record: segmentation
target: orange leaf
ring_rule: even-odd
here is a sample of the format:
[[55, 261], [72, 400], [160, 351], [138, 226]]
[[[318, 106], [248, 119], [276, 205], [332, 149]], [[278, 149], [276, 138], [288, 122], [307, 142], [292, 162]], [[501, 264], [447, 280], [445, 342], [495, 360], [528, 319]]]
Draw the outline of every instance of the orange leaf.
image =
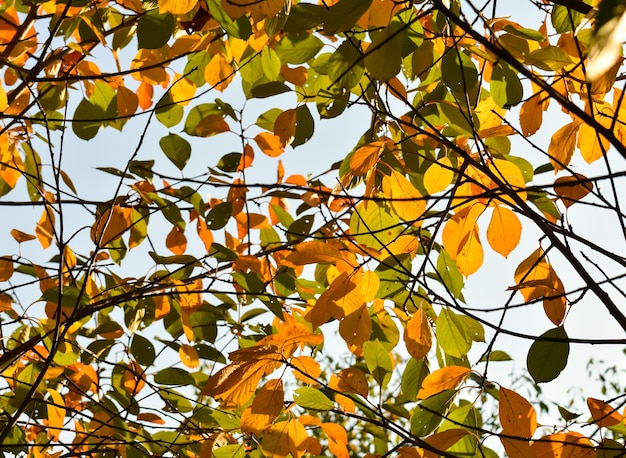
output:
[[430, 194], [435, 194], [447, 188], [451, 183], [454, 176], [451, 161], [446, 156], [431, 164], [424, 174], [423, 180], [426, 191]]
[[392, 78], [392, 79], [385, 83], [389, 92], [395, 97], [400, 100], [404, 102], [408, 100], [407, 90], [403, 83], [396, 77]]
[[48, 417], [47, 422], [47, 432], [50, 440], [57, 441], [63, 427], [66, 414], [65, 402], [63, 396], [58, 392], [56, 390], [48, 389], [48, 392], [51, 398], [47, 406], [47, 413]]
[[0, 111], [4, 112], [8, 107], [9, 106], [6, 92], [3, 86], [0, 83]]
[[152, 106], [153, 96], [153, 92], [154, 90], [152, 85], [142, 81], [137, 90], [138, 101], [139, 105], [143, 110], [147, 110]]
[[456, 261], [457, 266], [462, 275], [469, 276], [478, 270], [482, 264], [484, 256], [481, 242], [479, 236], [477, 220], [484, 210], [484, 204], [477, 203], [463, 208], [450, 219], [445, 224], [442, 236], [443, 243], [446, 250], [452, 259]]
[[299, 357], [294, 357], [290, 360], [290, 364], [294, 367], [293, 373], [296, 378], [307, 384], [317, 384], [316, 380], [321, 374], [321, 368], [318, 362], [309, 356], [297, 356]]
[[534, 433], [537, 427], [536, 414], [535, 410], [529, 402], [517, 393], [508, 389], [501, 387], [499, 393], [499, 417], [504, 433], [508, 435], [517, 436], [530, 439]]
[[284, 153], [284, 148], [280, 137], [276, 135], [269, 132], [261, 132], [255, 136], [254, 140], [257, 144], [260, 149], [267, 155], [271, 157], [275, 157], [279, 156]]
[[559, 433], [547, 435], [538, 440], [533, 441], [531, 448], [532, 453], [526, 456], [533, 456], [536, 458], [596, 458], [596, 451], [591, 442], [579, 432], [568, 432], [566, 433]]
[[512, 211], [505, 207], [497, 205], [494, 209], [487, 231], [487, 239], [491, 247], [497, 252], [506, 258], [518, 245], [521, 237], [522, 226], [517, 216]]
[[159, 0], [158, 2], [160, 14], [169, 13], [176, 15], [182, 15], [191, 11], [195, 7], [199, 0]]
[[258, 434], [270, 426], [275, 419], [279, 416], [283, 409], [284, 405], [284, 393], [283, 384], [280, 379], [273, 379], [265, 383], [258, 392], [251, 405], [243, 413], [241, 419], [241, 428], [243, 432], [251, 434]]
[[370, 171], [373, 170], [380, 156], [388, 142], [386, 141], [376, 141], [363, 146], [357, 149], [352, 156], [350, 162], [350, 168], [353, 175], [358, 176], [364, 175]]
[[221, 53], [218, 53], [214, 55], [206, 66], [204, 72], [205, 81], [220, 92], [225, 90], [233, 79], [234, 75], [234, 71], [231, 64], [227, 60], [225, 56]]
[[0, 281], [8, 281], [13, 274], [14, 270], [14, 265], [12, 259], [9, 257], [0, 257]]
[[560, 128], [552, 135], [548, 150], [550, 161], [553, 164], [555, 172], [557, 172], [570, 164], [576, 143], [576, 136], [581, 125], [581, 121], [573, 121]]
[[137, 420], [140, 421], [145, 421], [161, 425], [165, 425], [165, 421], [159, 416], [153, 413], [145, 412], [137, 415]]
[[339, 325], [339, 332], [341, 336], [348, 345], [353, 353], [361, 353], [363, 344], [370, 339], [372, 330], [372, 322], [367, 306], [363, 305], [350, 313], [346, 313], [346, 315], [341, 321]]
[[[436, 449], [444, 451], [447, 450], [464, 437], [471, 433], [464, 429], [451, 429], [433, 434], [425, 439], [424, 441]], [[434, 453], [424, 449], [424, 458], [436, 458], [440, 455], [435, 455]]]
[[167, 248], [176, 255], [181, 255], [185, 253], [187, 245], [187, 240], [184, 234], [184, 231], [177, 226], [173, 226], [171, 230], [166, 237], [165, 243]]
[[306, 82], [308, 75], [306, 68], [303, 66], [299, 66], [295, 68], [290, 68], [286, 65], [282, 65], [280, 72], [280, 75], [287, 81], [297, 86], [302, 86]]
[[254, 151], [252, 147], [247, 143], [246, 143], [244, 147], [244, 151], [240, 159], [239, 166], [238, 164], [237, 172], [240, 172], [251, 166], [254, 160]]
[[0, 294], [0, 312], [3, 312], [8, 311], [12, 309], [12, 301], [11, 297], [5, 294]]
[[205, 220], [202, 218], [198, 218], [196, 225], [196, 230], [200, 238], [204, 245], [206, 252], [210, 252], [212, 244], [214, 240], [212, 233], [212, 231], [208, 229]]
[[[517, 439], [500, 437], [500, 440], [506, 452], [508, 458], [523, 458], [534, 457], [535, 455], [533, 448], [531, 444], [528, 440]], [[551, 458], [558, 456], [556, 455], [547, 455], [546, 458], [550, 457]]]
[[578, 136], [578, 146], [584, 160], [589, 164], [599, 159], [608, 151], [610, 144], [608, 140], [602, 136], [591, 126], [587, 124], [582, 124]]
[[593, 190], [593, 183], [587, 180], [586, 176], [576, 173], [572, 174], [574, 175], [558, 178], [554, 183], [554, 190], [567, 208], [583, 198]]
[[284, 259], [286, 261], [294, 266], [300, 266], [310, 264], [343, 262], [343, 257], [341, 252], [328, 243], [317, 241], [309, 241], [297, 244], [294, 251], [293, 251]]
[[368, 396], [369, 391], [367, 379], [362, 370], [354, 367], [350, 367], [341, 371], [338, 376], [333, 375], [329, 384], [330, 388], [345, 393], [355, 393], [364, 397]]
[[140, 365], [136, 361], [132, 360], [125, 369], [123, 375], [123, 385], [125, 389], [129, 394], [133, 396], [141, 391], [145, 386], [144, 375], [144, 371]]
[[179, 355], [182, 363], [187, 367], [192, 368], [196, 368], [199, 366], [199, 362], [198, 353], [194, 347], [186, 344], [182, 344], [179, 349]]
[[546, 95], [542, 93], [538, 93], [527, 100], [520, 106], [520, 124], [523, 135], [526, 137], [533, 135], [541, 126], [543, 118], [543, 112], [547, 104], [541, 99], [547, 99]]
[[51, 244], [54, 237], [54, 229], [55, 219], [54, 214], [51, 209], [45, 208], [39, 221], [36, 226], [35, 231], [37, 237], [39, 241], [42, 246], [42, 248], [47, 249]]
[[296, 130], [296, 109], [290, 109], [282, 112], [276, 119], [274, 125], [274, 134], [279, 137], [280, 140], [283, 147], [290, 145], [294, 141]]
[[36, 239], [36, 237], [30, 234], [25, 233], [16, 229], [12, 229], [10, 233], [11, 233], [12, 237], [19, 243], [21, 243], [32, 240]]
[[322, 423], [321, 426], [322, 430], [326, 433], [328, 437], [333, 439], [338, 442], [345, 444], [349, 443], [348, 442], [348, 438], [347, 433], [344, 427], [339, 424], [335, 423], [331, 423], [327, 422], [328, 423]]
[[595, 424], [600, 427], [610, 427], [622, 422], [623, 418], [621, 414], [614, 408], [600, 399], [588, 398], [587, 400], [587, 404]]
[[203, 137], [208, 137], [216, 135], [221, 133], [230, 131], [230, 128], [228, 124], [221, 115], [209, 115], [204, 118], [196, 125], [195, 130], [196, 135]]
[[448, 366], [437, 370], [426, 376], [422, 383], [422, 387], [418, 393], [418, 398], [424, 399], [448, 389], [454, 389], [464, 380], [471, 371], [470, 369], [459, 366]]
[[396, 214], [403, 220], [413, 224], [422, 224], [420, 219], [426, 209], [426, 203], [424, 198], [414, 186], [400, 173], [392, 169], [389, 176], [385, 175], [383, 178], [383, 192], [391, 201], [391, 205]]
[[131, 217], [132, 209], [115, 204], [112, 208], [105, 209], [103, 213], [97, 215], [96, 220], [91, 230], [91, 239], [100, 246], [105, 246], [122, 235], [131, 225]]
[[407, 322], [404, 334], [404, 340], [407, 350], [412, 357], [416, 359], [423, 359], [428, 353], [432, 346], [432, 335], [430, 326], [427, 315], [422, 308], [419, 308]]
[[118, 111], [120, 117], [130, 116], [136, 113], [137, 109], [139, 105], [139, 99], [137, 93], [123, 86], [119, 86], [117, 89], [117, 95], [116, 99]]

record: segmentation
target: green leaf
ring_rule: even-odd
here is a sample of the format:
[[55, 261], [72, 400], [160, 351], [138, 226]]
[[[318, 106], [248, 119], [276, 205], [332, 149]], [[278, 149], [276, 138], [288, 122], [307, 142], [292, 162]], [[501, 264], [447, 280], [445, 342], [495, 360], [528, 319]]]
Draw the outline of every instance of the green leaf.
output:
[[456, 390], [447, 390], [430, 397], [419, 403], [410, 419], [410, 430], [412, 434], [418, 437], [423, 437], [433, 432], [439, 425], [443, 419], [443, 415], [450, 405], [456, 393]]
[[170, 128], [180, 123], [184, 116], [184, 109], [181, 105], [173, 103], [170, 93], [166, 93], [158, 102], [155, 108], [155, 115], [158, 121], [166, 127]]
[[478, 120], [474, 115], [470, 118], [467, 112], [463, 111], [455, 104], [447, 102], [442, 102], [437, 104], [437, 107], [442, 118], [447, 122], [449, 129], [458, 135], [473, 136], [474, 132], [479, 130]]
[[162, 150], [166, 156], [179, 170], [183, 170], [189, 159], [191, 154], [191, 145], [183, 138], [176, 134], [170, 134], [161, 138], [159, 144]]
[[520, 103], [523, 98], [523, 87], [516, 72], [507, 65], [499, 64], [493, 67], [490, 89], [491, 95], [495, 103], [499, 106], [507, 109]]
[[207, 4], [210, 12], [213, 17], [228, 34], [228, 35], [245, 40], [249, 38], [252, 33], [252, 29], [248, 18], [244, 15], [234, 21], [228, 15], [224, 10], [218, 0], [207, 0]]
[[511, 25], [512, 24], [508, 24], [503, 27], [503, 30], [513, 35], [523, 39], [528, 39], [539, 42], [544, 42], [545, 38], [543, 34], [535, 30], [527, 28], [517, 28]]
[[459, 358], [465, 356], [471, 348], [472, 344], [472, 333], [466, 322], [459, 318], [462, 318], [447, 308], [442, 308], [437, 320], [436, 333], [439, 344], [445, 352], [451, 356]]
[[512, 359], [506, 352], [499, 350], [494, 350], [481, 358], [480, 362], [491, 361], [489, 362], [498, 361], [512, 361]]
[[552, 8], [551, 19], [552, 24], [557, 33], [573, 32], [585, 15], [581, 13], [562, 5], [558, 5], [554, 4]]
[[185, 121], [184, 132], [192, 136], [197, 136], [196, 129], [199, 123], [209, 116], [214, 115], [223, 115], [223, 112], [217, 103], [205, 103], [193, 107], [189, 112]]
[[78, 137], [83, 140], [90, 140], [96, 136], [101, 125], [104, 114], [103, 110], [92, 103], [88, 99], [83, 99], [78, 105], [74, 113], [72, 121], [72, 129], [76, 135]]
[[131, 353], [138, 363], [143, 366], [147, 367], [151, 366], [154, 362], [156, 355], [154, 344], [148, 339], [138, 334], [134, 334], [133, 337], [130, 348]]
[[402, 62], [402, 50], [403, 34], [408, 29], [404, 24], [394, 21], [387, 27], [373, 36], [371, 44], [368, 47], [365, 56], [365, 65], [370, 75], [379, 80], [385, 82], [390, 80], [396, 76], [400, 71]]
[[285, 83], [277, 81], [271, 81], [254, 87], [250, 90], [253, 97], [260, 98], [267, 98], [276, 95], [291, 91], [291, 90]]
[[324, 35], [334, 35], [340, 32], [344, 32], [353, 28], [358, 20], [369, 8], [373, 0], [341, 0], [332, 6], [327, 10], [324, 25]]
[[359, 48], [359, 43], [348, 39], [344, 41], [334, 53], [330, 57], [327, 64], [328, 76], [333, 80], [333, 84], [349, 89], [355, 87], [359, 82], [363, 76], [365, 70], [360, 49]]
[[261, 60], [261, 65], [264, 72], [265, 77], [271, 80], [276, 80], [280, 74], [281, 64], [281, 60], [277, 54], [274, 50], [268, 47], [264, 47], [260, 52]]
[[211, 453], [214, 458], [244, 458], [246, 455], [246, 448], [244, 444], [231, 444], [218, 447], [212, 450]]
[[232, 173], [236, 171], [239, 165], [242, 154], [235, 152], [231, 152], [221, 157], [216, 165], [221, 171], [228, 173]]
[[89, 298], [86, 293], [79, 288], [74, 286], [66, 286], [61, 289], [57, 286], [49, 288], [42, 294], [42, 300], [59, 305], [59, 301], [62, 307], [69, 307], [86, 306], [89, 302]]
[[417, 399], [417, 395], [424, 379], [430, 372], [428, 364], [425, 358], [419, 360], [412, 358], [410, 358], [402, 374], [401, 385], [402, 392], [408, 401]]
[[176, 385], [185, 386], [194, 384], [194, 380], [192, 376], [186, 371], [182, 369], [178, 368], [166, 368], [154, 374], [154, 382], [158, 384], [165, 385]]
[[327, 11], [323, 5], [319, 5], [301, 2], [292, 6], [286, 23], [283, 28], [284, 31], [290, 33], [300, 33], [304, 30], [309, 30], [315, 28], [323, 22]]
[[218, 204], [210, 210], [206, 217], [206, 223], [208, 228], [212, 230], [222, 229], [228, 222], [232, 215], [232, 203], [228, 201]]
[[174, 16], [170, 14], [159, 14], [157, 8], [141, 16], [137, 25], [137, 40], [139, 49], [157, 49], [163, 47], [169, 40], [176, 26], [176, 22]]
[[569, 354], [569, 346], [568, 337], [563, 327], [561, 326], [547, 331], [540, 337], [559, 339], [561, 341], [548, 341], [540, 340], [534, 341], [529, 350], [527, 358], [527, 366], [530, 374], [536, 383], [548, 382], [554, 380], [566, 367]]
[[457, 94], [465, 94], [469, 93], [477, 86], [479, 79], [478, 72], [474, 63], [470, 57], [460, 49], [452, 48], [446, 51], [442, 59], [441, 64], [442, 79], [445, 85]]
[[165, 265], [172, 264], [192, 265], [196, 266], [200, 265], [198, 260], [194, 256], [188, 255], [161, 256], [150, 250], [149, 254], [156, 263]]
[[314, 133], [314, 120], [307, 105], [301, 105], [296, 108], [296, 129], [294, 139], [291, 144], [292, 148], [299, 146], [309, 141], [312, 137]]
[[390, 209], [384, 202], [369, 202], [366, 209], [361, 206], [357, 207], [351, 216], [350, 223], [351, 232], [357, 243], [361, 244], [380, 251], [400, 234], [401, 230], [398, 217]]
[[294, 397], [294, 402], [301, 407], [314, 410], [323, 411], [327, 411], [333, 409], [335, 406], [334, 402], [330, 400], [327, 396], [317, 389], [313, 387], [302, 387], [295, 390]]
[[[306, 32], [301, 32], [294, 33], [289, 33], [281, 39], [275, 49], [276, 54], [284, 64], [291, 64], [296, 65], [305, 63], [314, 58], [323, 47], [323, 43], [318, 37]], [[296, 7], [293, 7], [292, 14]]]
[[454, 297], [458, 298], [462, 298], [462, 291], [464, 284], [464, 279], [462, 274], [458, 270], [456, 263], [443, 248], [439, 254], [437, 261], [437, 272], [448, 291], [453, 294]]
[[525, 63], [528, 65], [533, 65], [538, 67], [543, 70], [550, 71], [550, 70], [554, 71], [559, 70], [566, 66], [573, 64], [571, 57], [562, 49], [556, 46], [548, 46], [548, 47], [535, 50], [530, 53], [526, 58]]
[[393, 367], [392, 361], [389, 352], [378, 339], [372, 341], [368, 341], [363, 344], [363, 353], [369, 372], [382, 388], [386, 385], [390, 378]]

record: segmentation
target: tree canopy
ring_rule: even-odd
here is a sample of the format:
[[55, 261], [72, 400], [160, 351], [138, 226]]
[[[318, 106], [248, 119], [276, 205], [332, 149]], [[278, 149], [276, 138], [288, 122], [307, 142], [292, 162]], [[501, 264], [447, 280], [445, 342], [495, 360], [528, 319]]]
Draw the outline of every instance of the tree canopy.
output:
[[[601, 360], [625, 347], [626, 218], [621, 188], [626, 170], [626, 79], [621, 54], [626, 31], [626, 2], [581, 0], [413, 0], [8, 0], [0, 2], [0, 205], [2, 209], [0, 279], [0, 449], [25, 457], [302, 457], [327, 456], [614, 457], [626, 455], [626, 384], [619, 364]], [[580, 346], [594, 346], [588, 373], [560, 378]], [[540, 393], [554, 385], [571, 399], [556, 405]], [[318, 136], [328, 136], [333, 152], [314, 148]], [[337, 146], [353, 131], [357, 142], [342, 151]]]

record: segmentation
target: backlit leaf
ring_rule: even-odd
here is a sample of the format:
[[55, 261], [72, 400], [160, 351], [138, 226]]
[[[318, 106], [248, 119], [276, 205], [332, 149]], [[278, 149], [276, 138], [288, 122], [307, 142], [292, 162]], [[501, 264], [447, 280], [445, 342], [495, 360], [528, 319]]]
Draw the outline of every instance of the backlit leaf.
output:
[[487, 231], [487, 239], [491, 247], [502, 256], [507, 257], [518, 245], [521, 237], [522, 225], [518, 218], [512, 211], [505, 207], [499, 205], [494, 207], [493, 213]]
[[268, 381], [262, 386], [252, 402], [251, 406], [244, 411], [241, 418], [241, 427], [244, 432], [258, 434], [268, 427], [276, 419], [283, 409], [284, 401], [284, 393], [283, 384], [280, 379], [274, 379]]
[[273, 134], [269, 132], [261, 132], [254, 137], [254, 140], [263, 153], [271, 157], [276, 157], [282, 155], [284, 152], [284, 147], [281, 138], [277, 135]]
[[427, 316], [423, 309], [419, 308], [411, 317], [407, 323], [404, 335], [404, 340], [407, 350], [412, 357], [416, 359], [421, 359], [428, 354], [432, 346], [432, 335], [429, 321]]
[[550, 143], [548, 147], [548, 152], [550, 160], [556, 173], [557, 172], [568, 166], [572, 157], [576, 143], [576, 137], [581, 126], [581, 121], [574, 121], [561, 127], [552, 135]]
[[423, 180], [424, 186], [429, 194], [435, 194], [447, 188], [451, 184], [454, 174], [451, 162], [447, 157], [443, 157], [432, 164], [425, 172]]
[[427, 376], [422, 383], [422, 387], [418, 393], [418, 398], [425, 399], [442, 392], [446, 390], [455, 389], [460, 384], [461, 384], [471, 371], [470, 369], [458, 366], [448, 366], [437, 370]]
[[531, 438], [537, 428], [536, 414], [535, 410], [527, 400], [517, 393], [508, 389], [501, 387], [499, 393], [499, 416], [502, 427], [505, 434], [527, 438]]
[[584, 175], [576, 173], [570, 176], [561, 177], [555, 180], [554, 185], [554, 190], [566, 207], [569, 207], [584, 197], [592, 191], [593, 191], [593, 183], [587, 179]]
[[613, 407], [601, 400], [593, 398], [587, 398], [587, 405], [590, 411], [595, 424], [600, 427], [610, 427], [622, 422], [623, 418], [621, 414]]

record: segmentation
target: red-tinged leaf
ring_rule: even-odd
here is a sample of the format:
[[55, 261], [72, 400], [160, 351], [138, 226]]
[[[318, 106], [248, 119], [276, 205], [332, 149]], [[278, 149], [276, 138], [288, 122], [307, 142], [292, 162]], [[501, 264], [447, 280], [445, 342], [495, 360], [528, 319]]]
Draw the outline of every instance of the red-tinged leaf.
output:
[[284, 404], [284, 393], [283, 384], [280, 379], [274, 379], [266, 382], [256, 395], [251, 405], [243, 413], [241, 419], [241, 428], [243, 432], [251, 434], [259, 434], [271, 425], [283, 410]]
[[283, 147], [290, 145], [294, 141], [296, 130], [296, 109], [290, 109], [282, 112], [276, 119], [274, 125], [274, 134], [279, 137], [280, 140]]
[[560, 128], [552, 135], [548, 150], [550, 160], [556, 173], [569, 165], [573, 154], [576, 143], [576, 137], [581, 125], [581, 121], [573, 121]]
[[565, 433], [557, 433], [544, 436], [539, 439], [532, 442], [531, 447], [531, 454], [527, 455], [537, 458], [595, 458], [597, 457], [595, 448], [591, 442], [579, 432], [567, 432]]
[[587, 398], [587, 404], [595, 424], [600, 427], [611, 427], [623, 421], [622, 415], [613, 407], [601, 400], [592, 398]]
[[487, 231], [487, 239], [491, 247], [502, 256], [507, 257], [517, 246], [521, 238], [522, 225], [517, 216], [509, 209], [498, 204], [494, 209]]
[[200, 137], [208, 137], [216, 135], [221, 133], [230, 131], [230, 128], [228, 124], [221, 115], [209, 115], [204, 118], [196, 125], [195, 130], [196, 135]]
[[32, 240], [36, 239], [37, 237], [33, 235], [26, 233], [23, 232], [16, 229], [12, 229], [10, 232], [11, 236], [19, 243], [21, 243]]
[[432, 334], [429, 321], [427, 316], [423, 309], [419, 308], [411, 317], [407, 323], [404, 335], [404, 340], [408, 353], [414, 358], [419, 360], [426, 356], [432, 347]]
[[537, 427], [536, 414], [535, 410], [527, 400], [516, 392], [501, 387], [499, 393], [499, 416], [502, 427], [505, 434], [530, 439], [534, 433]]
[[354, 153], [350, 161], [350, 169], [353, 175], [358, 176], [364, 175], [370, 171], [373, 170], [380, 156], [388, 142], [386, 141], [376, 141], [358, 148]]
[[254, 151], [252, 147], [247, 143], [246, 143], [244, 147], [244, 151], [240, 159], [239, 166], [238, 164], [237, 172], [241, 172], [252, 165], [254, 160]]
[[422, 381], [422, 387], [418, 393], [418, 398], [425, 399], [433, 395], [449, 389], [455, 389], [467, 377], [471, 370], [467, 368], [459, 366], [447, 366], [431, 373]]
[[585, 161], [590, 164], [599, 159], [608, 151], [610, 144], [608, 140], [599, 134], [595, 128], [587, 124], [581, 124], [578, 136], [578, 146], [582, 156]]
[[447, 188], [451, 183], [454, 176], [451, 161], [447, 157], [443, 157], [431, 165], [424, 174], [423, 183], [426, 190], [429, 194], [435, 194]]
[[137, 415], [137, 420], [140, 421], [144, 421], [161, 425], [165, 425], [165, 420], [159, 416], [153, 413], [149, 412], [144, 412]]
[[234, 71], [231, 65], [223, 54], [218, 53], [214, 55], [206, 66], [204, 72], [205, 81], [212, 87], [213, 87], [219, 91], [224, 91], [233, 79], [234, 75]]
[[276, 135], [269, 132], [261, 132], [255, 136], [254, 140], [260, 149], [267, 155], [271, 157], [277, 157], [284, 153], [284, 148], [281, 139]]
[[45, 208], [40, 219], [36, 226], [35, 231], [37, 237], [43, 249], [47, 249], [51, 244], [54, 237], [54, 228], [55, 220], [54, 213], [49, 208]]
[[139, 98], [137, 93], [123, 86], [119, 86], [117, 90], [117, 94], [116, 99], [118, 111], [120, 117], [124, 117], [131, 116], [136, 113], [139, 105]]
[[[425, 439], [425, 442], [438, 450], [446, 451], [464, 437], [470, 434], [470, 432], [464, 429], [450, 429], [433, 434]], [[440, 455], [435, 454], [432, 452], [424, 449], [424, 458], [436, 458]]]
[[331, 388], [344, 393], [353, 393], [358, 394], [364, 397], [368, 397], [369, 389], [367, 379], [362, 370], [354, 367], [341, 370], [338, 376], [333, 375], [329, 384]]
[[593, 191], [593, 183], [587, 179], [584, 175], [576, 173], [573, 175], [559, 178], [554, 181], [554, 190], [565, 206], [568, 208], [575, 203], [583, 198], [588, 194]]
[[184, 365], [189, 368], [196, 368], [200, 366], [198, 352], [192, 345], [182, 344], [179, 349], [179, 356], [181, 361]]
[[184, 231], [177, 226], [173, 226], [171, 230], [166, 237], [165, 243], [167, 248], [176, 255], [181, 255], [185, 253], [187, 245], [187, 240], [185, 236]]
[[62, 431], [66, 414], [66, 405], [63, 397], [57, 390], [47, 389], [48, 392], [51, 398], [47, 405], [47, 428], [48, 438], [53, 441], [59, 440], [59, 436]]

